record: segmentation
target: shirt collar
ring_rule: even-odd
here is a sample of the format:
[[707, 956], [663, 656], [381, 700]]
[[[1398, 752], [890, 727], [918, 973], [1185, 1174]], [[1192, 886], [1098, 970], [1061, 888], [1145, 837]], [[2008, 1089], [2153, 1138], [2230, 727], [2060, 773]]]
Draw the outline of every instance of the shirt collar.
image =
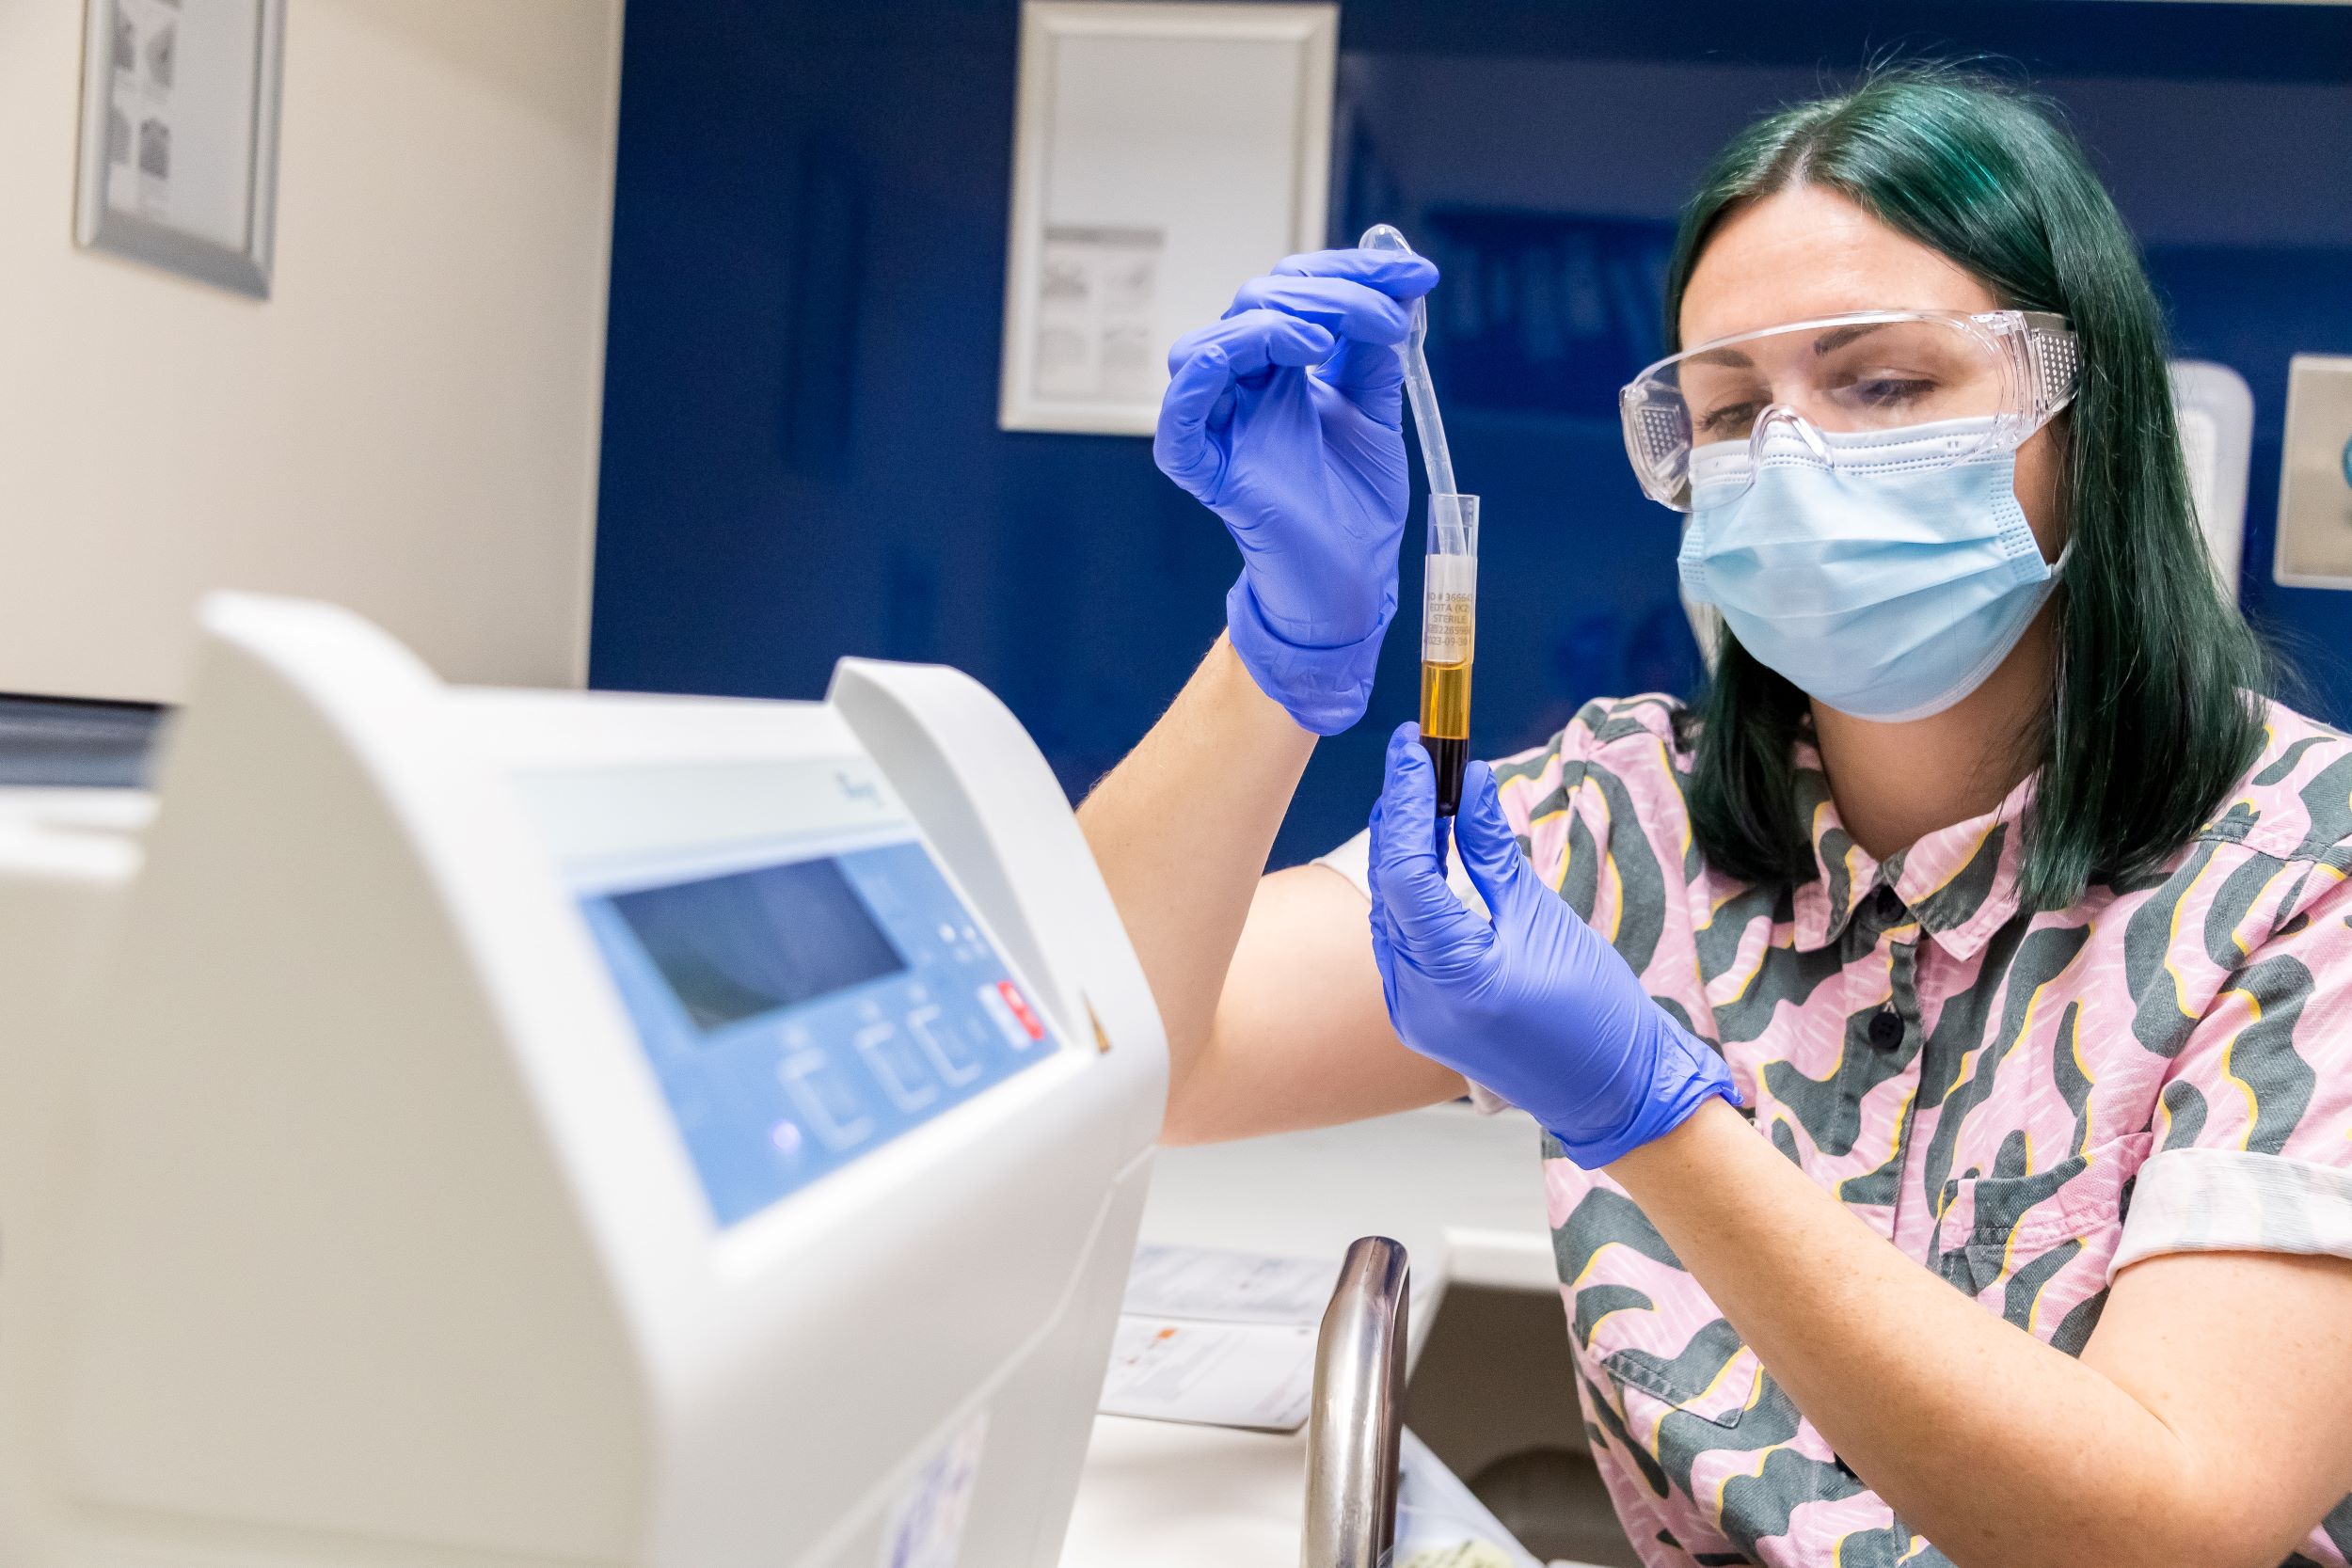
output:
[[[1931, 832], [1880, 863], [1848, 835], [1838, 816], [1818, 751], [1808, 740], [1796, 748], [1797, 808], [1804, 818], [1814, 859], [1814, 876], [1793, 889], [1794, 938], [1799, 948], [1817, 949], [1836, 942], [1865, 905], [1872, 906], [1871, 921], [1893, 931], [1913, 921], [1952, 957], [1972, 958], [2018, 908], [2023, 818], [2033, 799], [2036, 777], [2025, 779], [1992, 811]], [[1883, 889], [1892, 889], [1892, 900], [1880, 896]]]

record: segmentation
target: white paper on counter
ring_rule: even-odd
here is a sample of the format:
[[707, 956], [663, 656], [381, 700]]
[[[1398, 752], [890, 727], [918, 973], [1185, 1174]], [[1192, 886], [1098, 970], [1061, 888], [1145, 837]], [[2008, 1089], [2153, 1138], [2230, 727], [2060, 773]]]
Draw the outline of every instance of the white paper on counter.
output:
[[1279, 1432], [1296, 1431], [1307, 1419], [1311, 1397], [1316, 1332], [1308, 1325], [1183, 1322], [1126, 1315], [1119, 1322], [1100, 1404], [1103, 1414]]
[[1278, 1256], [1214, 1248], [1147, 1244], [1136, 1249], [1121, 1310], [1137, 1316], [1215, 1322], [1302, 1324], [1319, 1324], [1338, 1278], [1339, 1259]]
[[1401, 1433], [1397, 1531], [1392, 1560], [1402, 1568], [1543, 1568], [1541, 1564], [1429, 1448], [1408, 1427]]

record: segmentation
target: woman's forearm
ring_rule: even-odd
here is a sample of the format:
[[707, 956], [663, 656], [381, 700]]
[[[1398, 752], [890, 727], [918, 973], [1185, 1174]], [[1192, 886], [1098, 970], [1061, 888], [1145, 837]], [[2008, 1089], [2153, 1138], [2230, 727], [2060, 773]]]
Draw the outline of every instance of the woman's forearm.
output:
[[1210, 1030], [1218, 996], [1278, 830], [1313, 748], [1314, 737], [1259, 689], [1222, 636], [1164, 716], [1080, 807], [1078, 819], [1121, 915], [1162, 1014], [1171, 1055], [1171, 1101], [1179, 1094]]
[[1625, 1156], [1609, 1168], [1779, 1384], [1845, 1462], [1909, 1525], [1963, 1565], [2227, 1563], [2248, 1544], [2214, 1538], [2228, 1533], [2203, 1505], [2215, 1488], [2181, 1438], [2107, 1376], [1994, 1316], [1866, 1227], [1718, 1101], [1665, 1136]]

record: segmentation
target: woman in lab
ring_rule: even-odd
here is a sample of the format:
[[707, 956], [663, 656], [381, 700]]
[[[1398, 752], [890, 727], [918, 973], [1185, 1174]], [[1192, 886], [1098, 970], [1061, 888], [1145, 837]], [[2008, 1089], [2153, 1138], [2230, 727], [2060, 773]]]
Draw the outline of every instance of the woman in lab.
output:
[[[2352, 1524], [2352, 742], [2264, 697], [2260, 649], [2212, 578], [2190, 507], [2153, 296], [2123, 225], [2073, 142], [2026, 99], [1950, 74], [1903, 71], [1760, 121], [1720, 156], [1683, 215], [1665, 298], [1674, 356], [1642, 373], [1624, 399], [1638, 481], [1686, 520], [1682, 581], [1724, 617], [1718, 672], [1695, 709], [1657, 695], [1591, 703], [1544, 746], [1469, 773], [1449, 881], [1423, 751], [1401, 729], [1369, 834], [1313, 865], [1260, 875], [1313, 741], [1359, 720], [1392, 610], [1407, 485], [1394, 345], [1435, 269], [1394, 252], [1320, 252], [1244, 285], [1226, 319], [1178, 343], [1155, 450], [1160, 467], [1227, 522], [1244, 555], [1225, 639], [1081, 815], [1163, 1008], [1175, 1061], [1167, 1137], [1216, 1140], [1378, 1115], [1475, 1092], [1534, 1116], [1587, 1427], [1629, 1536], [1649, 1564], [2344, 1564]], [[1549, 547], [1592, 548], [1565, 518]]]

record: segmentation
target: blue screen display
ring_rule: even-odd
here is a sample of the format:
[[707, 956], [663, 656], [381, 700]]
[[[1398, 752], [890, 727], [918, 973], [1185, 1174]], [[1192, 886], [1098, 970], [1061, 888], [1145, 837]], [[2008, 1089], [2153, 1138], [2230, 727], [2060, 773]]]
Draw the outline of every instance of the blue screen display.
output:
[[719, 1224], [730, 1226], [1053, 1053], [1054, 1035], [920, 843], [908, 842], [587, 896], [580, 905], [662, 1088]]
[[[907, 964], [873, 919], [837, 863], [828, 859], [776, 865], [700, 881], [652, 888], [615, 895], [612, 901], [694, 1023], [706, 1033], [903, 970]], [[792, 941], [777, 941], [778, 931], [790, 931]]]

